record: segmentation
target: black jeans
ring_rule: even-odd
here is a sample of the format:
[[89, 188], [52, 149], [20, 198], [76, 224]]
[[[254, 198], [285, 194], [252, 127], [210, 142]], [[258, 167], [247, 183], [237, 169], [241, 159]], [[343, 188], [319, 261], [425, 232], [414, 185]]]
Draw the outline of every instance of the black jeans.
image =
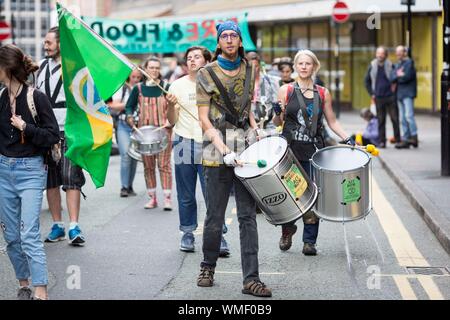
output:
[[205, 180], [207, 197], [207, 208], [206, 217], [203, 234], [203, 251], [204, 259], [200, 266], [210, 266], [215, 267], [219, 256], [220, 247], [224, 217], [228, 202], [231, 188], [234, 184], [235, 190], [235, 197], [237, 208], [237, 215], [239, 224], [242, 268], [244, 285], [252, 280], [259, 280], [258, 245], [258, 234], [257, 230], [255, 201], [245, 187], [235, 175], [233, 168], [227, 167], [222, 165], [219, 167], [204, 167]]
[[384, 97], [380, 98], [378, 97], [375, 99], [378, 122], [379, 133], [380, 143], [386, 143], [386, 114], [389, 113], [393, 127], [394, 135], [396, 142], [400, 142], [401, 140], [399, 124], [399, 113], [396, 98], [394, 95], [389, 97]]

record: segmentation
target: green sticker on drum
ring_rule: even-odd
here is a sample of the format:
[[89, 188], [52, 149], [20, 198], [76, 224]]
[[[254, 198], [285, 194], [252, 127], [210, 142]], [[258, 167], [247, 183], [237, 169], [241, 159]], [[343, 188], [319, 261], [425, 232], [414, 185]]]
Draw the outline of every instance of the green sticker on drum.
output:
[[360, 179], [361, 178], [357, 177], [355, 179], [349, 180], [345, 180], [342, 182], [343, 192], [343, 205], [359, 201], [361, 197], [361, 188]]
[[306, 180], [303, 176], [299, 168], [294, 164], [293, 164], [289, 171], [285, 174], [283, 179], [285, 184], [295, 198], [299, 198], [303, 195], [306, 190], [308, 186], [308, 184]]

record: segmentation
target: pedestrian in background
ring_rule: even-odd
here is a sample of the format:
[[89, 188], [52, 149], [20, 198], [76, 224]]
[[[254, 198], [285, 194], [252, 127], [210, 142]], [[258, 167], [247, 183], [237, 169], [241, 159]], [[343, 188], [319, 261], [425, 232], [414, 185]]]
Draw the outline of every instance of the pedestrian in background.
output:
[[121, 160], [120, 172], [121, 184], [120, 197], [136, 196], [136, 194], [133, 189], [133, 183], [135, 176], [137, 165], [137, 161], [129, 156], [128, 152], [130, 144], [132, 129], [126, 122], [126, 118], [125, 107], [131, 91], [142, 79], [142, 73], [138, 70], [133, 70], [126, 82], [114, 95], [111, 102], [108, 104], [110, 109], [117, 114], [117, 143], [118, 143]]
[[44, 94], [30, 86], [27, 82], [28, 77], [40, 68], [18, 48], [12, 45], [0, 46], [0, 82], [6, 83], [6, 88], [2, 89], [0, 95], [0, 223], [7, 246], [7, 252], [19, 282], [18, 299], [23, 300], [32, 299], [32, 292], [30, 288], [29, 277], [35, 289], [34, 299], [48, 299], [47, 287], [48, 283], [48, 273], [46, 256], [40, 232], [40, 224], [39, 220], [47, 177], [47, 171], [44, 157], [51, 146], [59, 141], [59, 134], [58, 125], [49, 100]]
[[398, 46], [396, 49], [396, 54], [398, 61], [394, 67], [391, 74], [391, 80], [397, 84], [397, 100], [399, 111], [402, 133], [402, 141], [395, 145], [397, 149], [409, 148], [411, 145], [416, 148], [418, 147], [417, 125], [415, 120], [414, 111], [414, 100], [417, 95], [417, 77], [414, 62], [411, 58], [408, 57], [408, 51], [406, 47], [402, 46]]
[[398, 109], [395, 92], [395, 85], [391, 83], [391, 74], [394, 67], [392, 63], [388, 58], [388, 50], [384, 47], [379, 47], [376, 51], [376, 57], [370, 64], [365, 77], [365, 86], [369, 94], [376, 105], [376, 109], [379, 125], [380, 148], [386, 148], [386, 114], [389, 113], [393, 127], [395, 141], [399, 143], [401, 139], [400, 134]]
[[295, 81], [292, 77], [292, 72], [293, 74], [294, 70], [292, 63], [288, 62], [281, 62], [279, 65], [279, 69], [281, 78], [279, 81], [279, 87], [283, 86], [284, 84], [288, 84], [293, 82]]

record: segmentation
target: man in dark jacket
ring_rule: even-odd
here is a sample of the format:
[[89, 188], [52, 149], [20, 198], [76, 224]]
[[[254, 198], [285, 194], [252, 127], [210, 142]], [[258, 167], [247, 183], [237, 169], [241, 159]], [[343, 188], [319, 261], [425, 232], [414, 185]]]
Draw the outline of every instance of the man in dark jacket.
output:
[[408, 148], [411, 146], [418, 147], [417, 127], [414, 115], [414, 100], [417, 95], [417, 81], [416, 72], [413, 60], [408, 57], [407, 52], [407, 48], [403, 46], [398, 46], [396, 49], [396, 55], [398, 59], [398, 63], [394, 67], [391, 74], [391, 80], [397, 84], [397, 99], [402, 129], [402, 141], [395, 146], [399, 149]]
[[379, 47], [376, 51], [376, 58], [370, 64], [365, 79], [365, 85], [368, 92], [376, 104], [376, 108], [379, 125], [380, 148], [386, 148], [386, 114], [388, 111], [392, 122], [395, 140], [400, 143], [400, 135], [398, 110], [395, 93], [395, 88], [392, 84], [390, 78], [393, 69], [393, 65], [389, 59], [387, 59], [388, 55], [387, 49], [383, 47]]

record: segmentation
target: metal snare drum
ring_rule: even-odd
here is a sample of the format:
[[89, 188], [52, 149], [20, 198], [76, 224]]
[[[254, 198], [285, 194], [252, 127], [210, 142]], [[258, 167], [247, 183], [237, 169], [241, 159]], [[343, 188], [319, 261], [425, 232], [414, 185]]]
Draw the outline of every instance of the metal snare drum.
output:
[[169, 138], [167, 133], [165, 129], [154, 131], [159, 127], [151, 126], [144, 126], [139, 129], [142, 135], [136, 131], [133, 132], [130, 137], [131, 143], [136, 152], [144, 156], [155, 155], [163, 151], [168, 146], [169, 142]]
[[313, 155], [311, 160], [313, 176], [315, 182], [319, 189], [319, 195], [315, 207], [315, 211], [318, 216], [325, 220], [337, 222], [345, 222], [357, 220], [366, 217], [372, 209], [371, 186], [372, 169], [371, 164], [371, 156], [363, 150], [349, 146], [341, 145], [324, 148], [318, 151]]
[[143, 160], [141, 154], [136, 151], [135, 146], [135, 145], [130, 142], [130, 144], [127, 152], [130, 157], [135, 160], [142, 162]]
[[[313, 181], [309, 178], [289, 147], [287, 141], [283, 137], [275, 136], [263, 138], [263, 139], [249, 146], [240, 156], [240, 160], [246, 162], [250, 162], [242, 167], [235, 167], [235, 175], [240, 179], [260, 207], [269, 223], [276, 225], [284, 224], [298, 219], [312, 208], [318, 196], [318, 191], [316, 186]], [[267, 164], [266, 168], [260, 168], [255, 164], [259, 160], [265, 160]]]

